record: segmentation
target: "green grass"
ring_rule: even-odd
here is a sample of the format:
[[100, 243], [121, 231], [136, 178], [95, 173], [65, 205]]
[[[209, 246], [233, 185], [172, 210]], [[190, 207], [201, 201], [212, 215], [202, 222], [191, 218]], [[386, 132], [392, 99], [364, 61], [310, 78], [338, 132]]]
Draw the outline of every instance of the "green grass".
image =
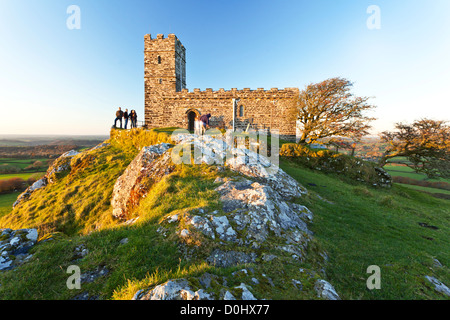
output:
[[393, 176], [399, 176], [411, 178], [417, 180], [424, 180], [432, 182], [438, 182], [442, 181], [450, 183], [450, 179], [439, 178], [433, 179], [429, 179], [425, 174], [416, 172], [411, 168], [407, 166], [401, 166], [387, 165], [383, 167], [385, 168], [384, 169]]
[[[301, 200], [315, 215], [312, 229], [315, 233], [315, 237], [328, 252], [329, 260], [326, 270], [329, 279], [344, 299], [446, 299], [443, 295], [436, 293], [425, 279], [425, 275], [433, 275], [445, 283], [450, 283], [450, 276], [448, 266], [450, 262], [449, 223], [450, 208], [447, 200], [438, 199], [396, 184], [389, 190], [376, 189], [362, 185], [354, 185], [342, 182], [333, 175], [328, 175], [303, 168], [291, 162], [281, 160], [281, 167], [310, 190], [310, 194]], [[378, 265], [381, 269], [381, 289], [371, 291], [366, 288], [366, 281], [369, 275], [365, 272], [370, 265]], [[419, 222], [440, 227], [436, 230], [420, 227]], [[433, 265], [433, 258], [437, 258], [445, 267], [439, 268]], [[312, 183], [317, 186], [311, 186], [307, 184]]]
[[450, 196], [450, 191], [448, 190], [441, 189], [428, 187], [421, 186], [408, 184], [396, 183], [399, 185], [412, 189], [429, 193], [434, 194], [434, 193], [449, 194]]
[[0, 165], [9, 165], [17, 167], [21, 169], [23, 169], [33, 164], [34, 162], [39, 161], [43, 162], [44, 164], [50, 159], [46, 158], [26, 159], [6, 158], [0, 158]]
[[7, 180], [13, 178], [22, 178], [20, 179], [26, 180], [30, 178], [31, 177], [38, 179], [44, 175], [46, 173], [44, 172], [37, 172], [33, 173], [25, 173], [7, 174], [0, 174], [0, 180]]
[[30, 201], [26, 201], [18, 207], [9, 215], [0, 219], [0, 227], [18, 228], [33, 227], [38, 228], [41, 233], [63, 232], [68, 235], [73, 235], [95, 229], [98, 224], [107, 223], [108, 217], [105, 222], [101, 217], [107, 217], [110, 207], [110, 202], [113, 186], [117, 178], [131, 161], [136, 153], [125, 153], [112, 145], [95, 151], [91, 153], [87, 153], [74, 157], [71, 164], [74, 169], [73, 173], [69, 174], [65, 173], [57, 177], [57, 182], [45, 188], [37, 190]]

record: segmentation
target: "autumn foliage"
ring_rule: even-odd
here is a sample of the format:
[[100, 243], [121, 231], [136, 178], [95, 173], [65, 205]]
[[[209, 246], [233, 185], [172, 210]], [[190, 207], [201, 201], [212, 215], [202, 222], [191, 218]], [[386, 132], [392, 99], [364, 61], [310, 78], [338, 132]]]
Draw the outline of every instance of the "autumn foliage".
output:
[[445, 121], [426, 119], [422, 119], [409, 124], [397, 123], [395, 132], [382, 132], [381, 139], [389, 145], [386, 148], [385, 152], [380, 161], [380, 165], [384, 166], [388, 159], [396, 157], [406, 157], [408, 161], [407, 165], [412, 168], [417, 172], [421, 172], [427, 174], [429, 178], [438, 177], [450, 178], [450, 128]]
[[305, 89], [301, 91], [299, 97], [294, 102], [294, 115], [299, 122], [302, 133], [299, 143], [301, 144], [313, 142], [323, 138], [334, 136], [350, 137], [355, 140], [359, 140], [362, 136], [367, 135], [370, 128], [369, 122], [375, 119], [364, 115], [365, 112], [376, 107], [367, 103], [369, 97], [358, 97], [353, 95], [350, 91], [353, 84], [348, 80], [341, 78], [332, 78], [321, 82], [308, 85]]

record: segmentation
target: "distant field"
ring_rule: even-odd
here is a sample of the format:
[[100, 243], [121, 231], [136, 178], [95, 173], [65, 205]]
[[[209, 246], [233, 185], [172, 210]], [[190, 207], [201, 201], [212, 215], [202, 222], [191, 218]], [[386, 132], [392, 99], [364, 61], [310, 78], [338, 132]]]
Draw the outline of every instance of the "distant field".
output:
[[[0, 173], [8, 174], [12, 174], [15, 176], [22, 174], [26, 174], [46, 171], [48, 167], [48, 160], [50, 159], [44, 158], [25, 159], [9, 158], [0, 158]], [[42, 162], [42, 165], [38, 167], [31, 167], [36, 161]], [[30, 167], [29, 169], [25, 168]]]
[[6, 158], [0, 158], [0, 165], [5, 164], [16, 166], [21, 168], [22, 169], [26, 168], [28, 166], [33, 164], [34, 162], [39, 161], [43, 162], [44, 164], [50, 159], [46, 158], [26, 159]]
[[392, 176], [396, 176], [407, 177], [413, 179], [422, 181], [424, 180], [432, 182], [437, 182], [442, 181], [450, 183], [450, 179], [441, 179], [443, 178], [435, 179], [428, 179], [426, 175], [421, 173], [417, 173], [412, 169], [406, 166], [385, 165], [384, 169]]
[[7, 180], [13, 178], [20, 178], [24, 180], [26, 180], [33, 176], [33, 177], [37, 178], [41, 178], [45, 173], [45, 171], [41, 172], [31, 173], [23, 173], [5, 174], [0, 174], [0, 181], [3, 180]]
[[390, 163], [407, 163], [410, 161], [405, 157], [395, 157], [390, 159], [387, 161]]
[[409, 188], [420, 191], [422, 191], [430, 193], [437, 193], [446, 194], [450, 195], [450, 191], [442, 189], [425, 187], [421, 186], [406, 184], [400, 183], [396, 183], [403, 186]]
[[[450, 183], [450, 179], [445, 179], [441, 178], [435, 179], [429, 179], [426, 175], [421, 173], [417, 173], [411, 168], [404, 165], [391, 165], [387, 164], [384, 168], [392, 177], [399, 177], [412, 179], [419, 181], [417, 182], [430, 183], [443, 182]], [[425, 192], [432, 194], [441, 194], [450, 195], [450, 191], [445, 189], [437, 188], [432, 187], [434, 186], [426, 186], [422, 185], [410, 184], [408, 183], [414, 183], [413, 181], [409, 182], [407, 181], [397, 180], [395, 183], [414, 190]], [[398, 159], [399, 161], [404, 160], [402, 159]], [[407, 183], [400, 183], [405, 182]]]

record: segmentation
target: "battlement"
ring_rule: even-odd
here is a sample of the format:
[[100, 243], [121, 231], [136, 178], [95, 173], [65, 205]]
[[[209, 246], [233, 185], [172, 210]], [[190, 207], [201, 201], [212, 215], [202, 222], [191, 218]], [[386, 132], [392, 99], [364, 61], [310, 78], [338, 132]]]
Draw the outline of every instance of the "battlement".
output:
[[[157, 34], [157, 36], [156, 38], [152, 38], [151, 34], [147, 34], [143, 37], [146, 39], [151, 40], [161, 40], [165, 39], [165, 38], [164, 34]], [[177, 39], [176, 35], [174, 34], [168, 34], [168, 39]]]
[[282, 97], [290, 98], [294, 96], [299, 94], [299, 89], [297, 88], [288, 87], [283, 89], [276, 88], [272, 88], [267, 90], [263, 88], [252, 89], [248, 88], [239, 89], [235, 88], [231, 88], [230, 90], [226, 90], [223, 88], [216, 90], [211, 89], [213, 88], [206, 88], [204, 91], [199, 88], [194, 88], [193, 91], [189, 91], [189, 89], [185, 88], [178, 92], [168, 94], [164, 94], [164, 97], [167, 98], [171, 96], [176, 99], [179, 98], [237, 98], [241, 97], [244, 98], [269, 98], [275, 95]]
[[181, 48], [185, 49], [183, 45], [179, 39], [177, 38], [175, 34], [169, 34], [168, 33], [167, 38], [162, 34], [157, 34], [156, 38], [152, 38], [152, 34], [147, 34], [144, 36], [144, 40], [146, 49], [152, 44], [158, 44], [162, 41], [164, 41], [178, 44]]

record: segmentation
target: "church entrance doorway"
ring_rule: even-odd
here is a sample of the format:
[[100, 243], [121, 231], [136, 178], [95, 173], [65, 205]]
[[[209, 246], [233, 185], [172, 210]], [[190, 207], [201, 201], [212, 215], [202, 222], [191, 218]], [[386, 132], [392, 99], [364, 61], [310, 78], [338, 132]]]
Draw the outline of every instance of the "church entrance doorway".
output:
[[190, 131], [194, 131], [195, 127], [195, 119], [197, 114], [193, 111], [189, 111], [187, 115], [188, 121], [188, 130]]

